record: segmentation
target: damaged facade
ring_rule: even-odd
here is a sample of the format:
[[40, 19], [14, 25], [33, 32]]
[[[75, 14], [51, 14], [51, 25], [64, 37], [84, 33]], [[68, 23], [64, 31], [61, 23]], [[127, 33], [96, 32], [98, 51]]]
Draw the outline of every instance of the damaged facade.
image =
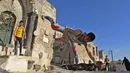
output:
[[[39, 58], [39, 53], [42, 53], [43, 55], [42, 60], [44, 60], [44, 62], [42, 62], [42, 66], [44, 64], [48, 66], [50, 63], [52, 58], [53, 52], [53, 36], [54, 32], [52, 28], [51, 30], [51, 26], [49, 22], [43, 18], [44, 15], [48, 15], [52, 17], [56, 20], [56, 9], [46, 0], [0, 0], [0, 46], [1, 44], [0, 48], [2, 49], [2, 46], [8, 46], [8, 55], [13, 54], [14, 42], [13, 38], [13, 34], [15, 26], [17, 26], [20, 20], [23, 20], [24, 22], [24, 26], [26, 29], [26, 40], [22, 40], [24, 41], [23, 48], [23, 53], [28, 56], [30, 56], [37, 59]], [[25, 52], [24, 51], [25, 49]]]
[[[53, 59], [53, 62], [57, 63], [61, 63], [62, 59], [66, 61], [66, 64], [74, 64], [74, 55], [72, 49], [71, 49], [69, 44], [65, 43], [61, 44], [62, 42], [58, 41], [60, 40], [56, 40], [53, 38], [60, 38], [62, 37], [62, 33], [55, 31], [51, 28], [51, 25], [49, 21], [42, 17], [46, 15], [52, 17], [56, 22], [56, 9], [46, 0], [0, 0], [0, 49], [2, 49], [2, 46], [7, 46], [9, 51], [8, 50], [8, 55], [13, 54], [14, 45], [13, 34], [15, 26], [17, 26], [20, 20], [22, 20], [24, 21], [24, 25], [27, 37], [26, 40], [22, 40], [24, 41], [23, 48], [23, 54], [25, 53], [26, 57], [27, 56], [31, 56], [31, 57], [36, 59], [36, 63], [40, 63], [41, 67], [42, 66], [44, 65], [49, 66], [52, 59]], [[79, 59], [79, 63], [88, 63], [90, 59], [83, 45], [78, 45], [77, 48]], [[99, 57], [96, 46], [91, 43], [88, 43], [88, 48], [90, 48], [97, 61], [99, 60]], [[100, 57], [100, 60], [104, 61], [104, 57], [105, 55], [106, 54], [102, 53], [102, 57]], [[39, 54], [42, 54], [43, 56], [41, 59], [41, 61], [38, 61], [39, 57]], [[59, 44], [60, 43], [60, 46], [56, 46]], [[0, 52], [1, 56], [2, 51], [0, 51], [1, 53]], [[54, 35], [55, 33], [56, 35], [56, 36]], [[53, 52], [54, 49], [54, 54]], [[55, 42], [53, 41], [55, 40]], [[25, 52], [24, 51], [25, 49]]]

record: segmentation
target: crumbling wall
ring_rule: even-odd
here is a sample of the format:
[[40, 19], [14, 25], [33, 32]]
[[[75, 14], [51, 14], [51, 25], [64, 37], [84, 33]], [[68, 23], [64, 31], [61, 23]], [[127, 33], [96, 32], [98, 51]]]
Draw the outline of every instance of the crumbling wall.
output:
[[39, 58], [39, 54], [40, 52], [43, 53], [43, 59], [42, 57], [43, 61], [44, 62], [41, 62], [47, 66], [50, 65], [51, 59], [52, 61], [53, 49], [53, 35], [54, 31], [52, 30], [50, 24], [49, 26], [50, 23], [45, 20], [43, 20], [39, 17], [38, 19], [38, 23], [36, 31], [34, 33], [35, 37], [32, 53], [32, 57], [34, 57], [38, 59]]
[[[22, 16], [23, 10], [22, 12], [22, 7], [19, 2], [18, 0], [13, 0], [15, 1], [11, 0], [1, 0], [0, 3], [0, 16], [1, 14], [1, 13], [7, 11], [13, 13], [16, 17], [16, 23], [15, 21], [14, 26], [18, 24], [21, 19], [22, 21]], [[7, 54], [8, 55], [9, 55], [13, 48], [14, 42], [13, 38], [12, 36], [11, 44], [8, 44], [9, 50]], [[1, 51], [2, 47], [1, 45], [0, 47], [0, 55], [4, 55], [6, 53], [3, 51]], [[1, 33], [0, 35], [2, 35]], [[13, 34], [12, 35], [13, 37]]]
[[32, 51], [32, 57], [39, 58], [39, 53], [42, 53], [43, 55], [42, 59], [41, 59], [42, 61], [41, 62], [37, 61], [41, 65], [49, 66], [53, 56], [53, 41], [54, 41], [53, 39], [54, 31], [51, 27], [51, 25], [49, 21], [45, 19], [44, 18], [45, 15], [51, 16], [55, 19], [57, 18], [53, 15], [56, 15], [55, 11], [56, 12], [54, 7], [52, 8], [50, 8], [51, 5], [48, 1], [44, 0], [35, 0], [35, 5], [34, 5], [36, 9], [34, 10], [37, 12], [38, 16], [38, 21], [36, 29], [34, 32], [35, 37], [34, 40]]
[[[22, 18], [27, 18], [27, 13], [32, 12], [30, 11], [34, 11], [30, 9], [34, 9], [38, 15], [38, 20], [36, 25], [35, 23], [35, 29], [36, 27], [35, 33], [36, 33], [34, 38], [32, 40], [34, 41], [33, 46], [31, 49], [32, 49], [32, 57], [38, 58], [39, 53], [42, 52], [43, 54], [43, 59], [44, 59], [43, 63], [47, 65], [49, 65], [52, 58], [53, 50], [52, 48], [53, 44], [53, 36], [54, 32], [52, 28], [51, 29], [50, 21], [49, 23], [46, 19], [45, 21], [43, 17], [44, 15], [48, 15], [52, 17], [56, 20], [56, 10], [48, 1], [44, 0], [1, 0], [0, 3], [0, 13], [4, 11], [9, 11], [15, 14], [16, 18], [16, 23], [17, 25], [19, 21], [23, 19], [24, 20], [26, 20]], [[34, 1], [34, 3], [31, 2], [32, 1]], [[30, 5], [31, 3], [33, 4], [31, 5]], [[14, 42], [11, 43], [14, 44]], [[13, 50], [13, 47], [12, 48]]]
[[52, 17], [56, 22], [56, 11], [55, 7], [46, 0], [34, 0], [35, 4], [34, 3], [35, 8], [40, 16], [42, 16], [46, 15]]
[[18, 24], [18, 23], [22, 18], [22, 11], [23, 13], [22, 8], [18, 0], [13, 0], [15, 1], [11, 0], [1, 0], [0, 3], [0, 13], [4, 11], [9, 11], [15, 14], [16, 18], [17, 16], [16, 24]]

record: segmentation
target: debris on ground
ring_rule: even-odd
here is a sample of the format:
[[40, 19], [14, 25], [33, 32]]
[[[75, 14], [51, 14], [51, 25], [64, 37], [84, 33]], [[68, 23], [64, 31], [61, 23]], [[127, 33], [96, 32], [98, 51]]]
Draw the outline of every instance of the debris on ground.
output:
[[91, 71], [95, 71], [96, 69], [96, 65], [94, 64], [89, 64], [82, 63], [78, 64], [68, 65], [62, 65], [61, 67], [68, 70], [75, 70], [73, 71], [82, 70]]

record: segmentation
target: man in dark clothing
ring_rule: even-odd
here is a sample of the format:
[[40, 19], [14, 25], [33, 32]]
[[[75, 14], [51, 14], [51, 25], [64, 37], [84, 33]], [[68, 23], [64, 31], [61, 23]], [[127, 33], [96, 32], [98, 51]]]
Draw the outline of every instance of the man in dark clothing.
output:
[[109, 59], [107, 55], [106, 54], [105, 61], [106, 71], [109, 71]]
[[129, 70], [130, 72], [130, 62], [129, 61], [125, 56], [122, 64], [125, 64], [125, 66], [128, 72]]

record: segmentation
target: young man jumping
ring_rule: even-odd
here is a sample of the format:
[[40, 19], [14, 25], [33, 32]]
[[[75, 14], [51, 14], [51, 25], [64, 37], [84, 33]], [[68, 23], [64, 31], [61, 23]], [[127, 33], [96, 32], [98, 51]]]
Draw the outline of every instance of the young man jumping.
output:
[[95, 34], [91, 32], [88, 33], [84, 32], [83, 32], [79, 29], [73, 29], [65, 27], [59, 26], [61, 25], [56, 25], [54, 22], [54, 21], [51, 17], [47, 16], [45, 16], [46, 19], [50, 21], [52, 29], [55, 29], [53, 30], [59, 31], [63, 33], [63, 37], [65, 40], [65, 42], [68, 42], [73, 50], [75, 57], [75, 61], [77, 65], [78, 63], [78, 57], [76, 47], [76, 43], [80, 44], [84, 44], [85, 47], [87, 52], [88, 52], [89, 57], [94, 61], [95, 61], [95, 59], [92, 54], [90, 50], [90, 49], [87, 48], [87, 42], [92, 42], [95, 38]]

